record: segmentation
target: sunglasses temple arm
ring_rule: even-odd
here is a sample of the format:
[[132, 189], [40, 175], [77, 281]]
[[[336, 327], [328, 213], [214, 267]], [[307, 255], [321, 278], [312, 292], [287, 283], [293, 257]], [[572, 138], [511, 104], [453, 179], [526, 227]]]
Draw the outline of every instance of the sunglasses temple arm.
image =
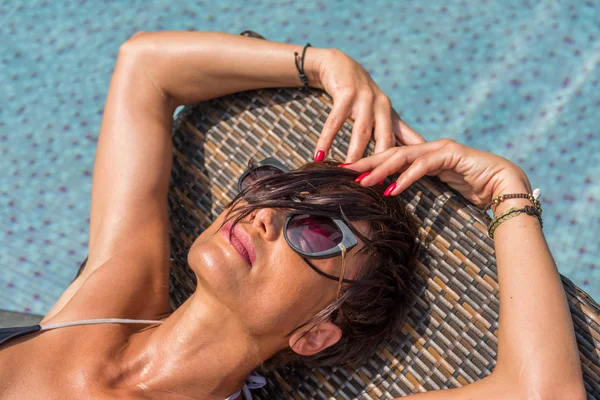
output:
[[340, 243], [338, 246], [340, 247], [342, 252], [341, 254], [342, 258], [342, 262], [341, 271], [338, 282], [338, 287], [336, 297], [337, 300], [338, 298], [341, 290], [345, 272], [346, 256], [346, 248]]
[[[329, 279], [336, 281], [336, 282], [339, 281], [339, 277], [336, 277], [328, 274], [320, 270], [304, 257], [302, 257], [306, 264], [316, 272], [322, 276]], [[358, 281], [347, 279], [343, 279], [343, 283], [349, 283], [347, 284], [357, 283]]]

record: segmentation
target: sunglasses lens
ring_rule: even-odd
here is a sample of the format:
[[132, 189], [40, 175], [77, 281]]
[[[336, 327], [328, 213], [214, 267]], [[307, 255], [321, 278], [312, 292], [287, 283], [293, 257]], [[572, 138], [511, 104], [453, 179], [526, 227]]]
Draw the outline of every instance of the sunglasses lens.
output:
[[317, 253], [332, 249], [342, 242], [343, 234], [333, 220], [327, 217], [306, 215], [294, 215], [288, 223], [286, 234], [292, 246], [304, 253]]
[[270, 166], [262, 166], [251, 170], [243, 179], [241, 182], [241, 190], [244, 190], [258, 180], [270, 176], [283, 173], [280, 169]]

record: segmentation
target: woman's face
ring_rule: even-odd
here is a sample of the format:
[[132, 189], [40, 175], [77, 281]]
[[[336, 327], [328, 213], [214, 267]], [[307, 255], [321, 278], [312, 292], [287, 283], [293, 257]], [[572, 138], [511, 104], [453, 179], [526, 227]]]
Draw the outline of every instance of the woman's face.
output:
[[[254, 262], [250, 266], [244, 257], [238, 253], [223, 233], [235, 219], [231, 219], [219, 232], [220, 225], [225, 219], [225, 211], [194, 242], [188, 254], [188, 263], [198, 278], [198, 286], [202, 293], [206, 292], [223, 305], [248, 333], [255, 337], [284, 337], [295, 328], [305, 322], [335, 299], [338, 282], [321, 276], [307, 265], [301, 257], [287, 243], [283, 235], [283, 227], [289, 211], [265, 208], [254, 211], [236, 225], [235, 231], [241, 230], [249, 237], [254, 249]], [[356, 253], [363, 245], [359, 238], [359, 244], [346, 254], [345, 278], [351, 278], [358, 265], [366, 260], [366, 255]], [[333, 258], [319, 260], [315, 259], [310, 260], [319, 270], [334, 276], [339, 276], [341, 269], [341, 255]], [[362, 221], [352, 224], [363, 234], [367, 235], [367, 223]]]

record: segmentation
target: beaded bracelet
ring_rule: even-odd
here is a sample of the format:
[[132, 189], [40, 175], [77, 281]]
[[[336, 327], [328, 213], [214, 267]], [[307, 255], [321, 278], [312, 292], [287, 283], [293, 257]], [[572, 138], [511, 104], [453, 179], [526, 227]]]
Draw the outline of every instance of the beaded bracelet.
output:
[[541, 207], [531, 206], [525, 206], [520, 209], [515, 207], [511, 208], [493, 219], [488, 228], [488, 232], [489, 236], [493, 239], [494, 232], [501, 223], [520, 214], [524, 212], [529, 215], [536, 216], [540, 223], [540, 225], [543, 229], [543, 223], [541, 215], [542, 213]]
[[506, 194], [500, 195], [495, 198], [485, 207], [484, 212], [488, 210], [494, 206], [493, 212], [498, 204], [504, 200], [512, 198], [527, 198], [532, 201], [533, 205], [537, 208], [541, 210], [541, 207], [538, 199], [540, 198], [541, 192], [539, 188], [536, 188], [533, 192], [533, 194], [526, 193], [512, 194]]

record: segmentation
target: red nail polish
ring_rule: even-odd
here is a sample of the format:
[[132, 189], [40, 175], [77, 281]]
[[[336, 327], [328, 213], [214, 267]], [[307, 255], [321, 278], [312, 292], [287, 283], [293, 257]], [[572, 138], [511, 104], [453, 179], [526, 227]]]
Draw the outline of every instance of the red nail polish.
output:
[[378, 183], [378, 184], [382, 184], [385, 182], [383, 180]]
[[397, 183], [393, 183], [385, 190], [384, 195], [384, 196], [388, 196], [396, 189], [397, 185]]
[[359, 182], [363, 179], [369, 175], [370, 175], [371, 172], [365, 172], [355, 179], [355, 182]]
[[339, 164], [338, 167], [344, 167], [352, 164], [354, 163], [342, 163], [344, 164]]
[[324, 159], [325, 153], [323, 150], [319, 150], [316, 154], [314, 158], [315, 163], [316, 162], [321, 161]]

